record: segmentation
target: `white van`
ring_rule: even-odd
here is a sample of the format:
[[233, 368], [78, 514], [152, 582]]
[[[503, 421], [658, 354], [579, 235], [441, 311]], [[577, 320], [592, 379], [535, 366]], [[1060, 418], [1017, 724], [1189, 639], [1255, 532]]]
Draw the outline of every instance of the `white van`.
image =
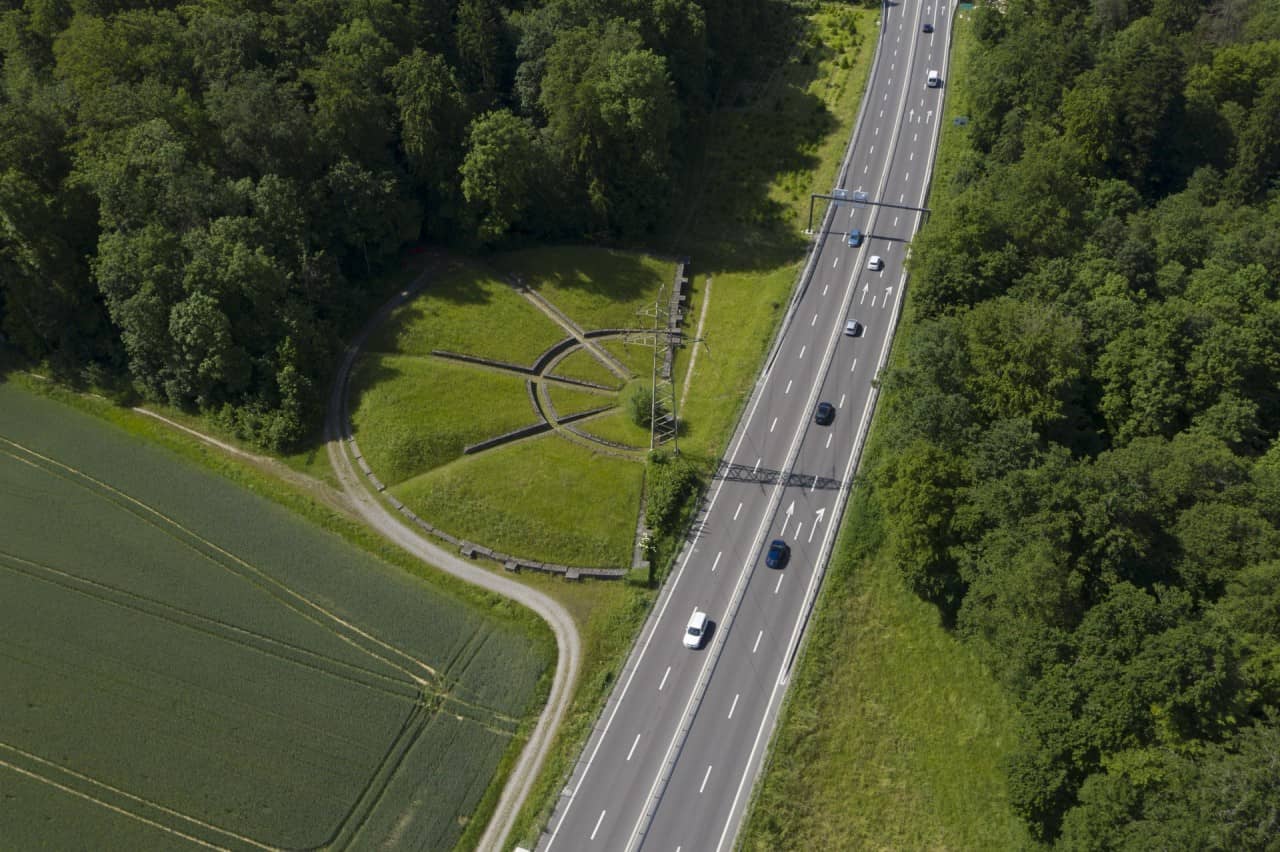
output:
[[929, 69], [927, 77], [927, 87], [934, 88], [940, 87], [942, 82], [938, 71]]

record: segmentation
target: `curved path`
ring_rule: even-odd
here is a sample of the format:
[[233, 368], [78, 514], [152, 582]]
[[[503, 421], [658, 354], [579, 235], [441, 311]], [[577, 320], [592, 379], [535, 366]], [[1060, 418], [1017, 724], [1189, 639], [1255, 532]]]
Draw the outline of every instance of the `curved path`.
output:
[[477, 849], [485, 851], [501, 849], [549, 751], [550, 745], [566, 712], [581, 666], [581, 640], [569, 611], [547, 595], [479, 567], [442, 548], [402, 523], [392, 511], [366, 489], [343, 444], [351, 436], [347, 402], [349, 375], [360, 350], [371, 331], [387, 319], [393, 309], [420, 288], [423, 277], [385, 304], [370, 320], [347, 349], [333, 384], [326, 414], [325, 436], [329, 460], [353, 509], [380, 534], [426, 562], [458, 578], [527, 606], [548, 623], [555, 637], [558, 650], [555, 673], [548, 700], [529, 739], [509, 777]]

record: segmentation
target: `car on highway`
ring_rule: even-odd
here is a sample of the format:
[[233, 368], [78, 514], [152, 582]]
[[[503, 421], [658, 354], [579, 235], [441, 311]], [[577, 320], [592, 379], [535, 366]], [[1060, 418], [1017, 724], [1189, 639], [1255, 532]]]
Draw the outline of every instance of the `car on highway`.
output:
[[926, 34], [930, 34], [934, 32], [934, 28], [932, 24], [927, 22], [923, 24], [923, 32]]
[[872, 271], [879, 271], [883, 269], [884, 265], [883, 259], [878, 255], [873, 255], [868, 259], [867, 268]]
[[777, 539], [772, 541], [766, 555], [765, 563], [767, 567], [777, 569], [783, 568], [789, 560], [790, 552], [790, 546], [783, 540]]
[[851, 229], [847, 235], [847, 244], [851, 247], [857, 247], [861, 245], [863, 240], [863, 233], [858, 229]]
[[831, 403], [823, 401], [819, 403], [815, 411], [815, 422], [819, 425], [829, 425], [833, 422], [835, 414], [835, 408]]
[[683, 640], [684, 647], [691, 649], [697, 649], [701, 647], [709, 631], [709, 622], [707, 613], [695, 608], [687, 625]]
[[930, 88], [939, 88], [942, 84], [942, 80], [938, 71], [934, 70], [928, 70], [926, 86]]
[[861, 324], [855, 319], [849, 319], [846, 323], [844, 331], [844, 335], [852, 337], [856, 336], [861, 333], [862, 328]]

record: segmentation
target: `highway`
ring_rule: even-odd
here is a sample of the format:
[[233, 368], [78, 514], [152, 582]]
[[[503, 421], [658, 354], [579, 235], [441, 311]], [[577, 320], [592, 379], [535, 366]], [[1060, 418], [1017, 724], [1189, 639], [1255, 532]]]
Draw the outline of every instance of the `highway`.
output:
[[[936, 0], [910, 0], [883, 8], [879, 45], [839, 187], [867, 193], [872, 204], [837, 203], [827, 214], [806, 271], [696, 523], [539, 842], [538, 850], [727, 850], [733, 847], [774, 727], [795, 655], [831, 549], [875, 402], [874, 380], [886, 359], [905, 287], [904, 254], [918, 227], [935, 150], [946, 74], [951, 10]], [[716, 627], [702, 649], [690, 650], [681, 645], [685, 626], [694, 608], [707, 611]], [[781, 569], [766, 568], [763, 554], [774, 537], [791, 544], [790, 562]], [[813, 412], [820, 400], [837, 407], [830, 426], [814, 424]], [[856, 226], [868, 235], [859, 247], [850, 247], [845, 233]], [[929, 70], [938, 70], [945, 80], [940, 88], [925, 87]], [[863, 325], [859, 336], [844, 335], [848, 317]], [[872, 254], [883, 258], [883, 269], [868, 269]]]

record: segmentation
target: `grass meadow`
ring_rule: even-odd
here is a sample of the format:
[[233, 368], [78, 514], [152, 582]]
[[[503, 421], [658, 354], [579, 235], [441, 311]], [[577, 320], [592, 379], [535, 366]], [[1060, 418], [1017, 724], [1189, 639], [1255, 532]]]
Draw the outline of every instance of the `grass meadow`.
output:
[[606, 405], [613, 405], [618, 403], [617, 394], [597, 393], [573, 387], [551, 383], [545, 383], [544, 388], [554, 405], [557, 413], [561, 417], [599, 408]]
[[558, 363], [553, 371], [554, 375], [591, 382], [602, 386], [615, 388], [621, 385], [621, 380], [610, 371], [586, 350], [579, 348], [566, 356]]
[[553, 434], [546, 434], [465, 458], [393, 487], [394, 494], [421, 516], [457, 536], [530, 559], [586, 566], [618, 567], [629, 565], [639, 506], [644, 469], [639, 463], [594, 451]]
[[366, 352], [359, 361], [351, 379], [351, 406], [354, 431], [362, 453], [378, 476], [390, 486], [458, 459], [465, 446], [538, 421], [527, 394], [526, 383], [520, 376], [439, 359]]
[[[314, 526], [285, 509], [108, 424], [9, 383], [0, 386], [0, 648], [0, 792], [0, 837], [5, 848], [110, 848], [151, 849], [342, 846], [435, 849], [453, 847], [485, 798], [500, 762], [519, 745], [543, 689], [551, 656], [544, 632], [473, 595], [430, 584]], [[143, 419], [115, 409], [113, 418]]]

